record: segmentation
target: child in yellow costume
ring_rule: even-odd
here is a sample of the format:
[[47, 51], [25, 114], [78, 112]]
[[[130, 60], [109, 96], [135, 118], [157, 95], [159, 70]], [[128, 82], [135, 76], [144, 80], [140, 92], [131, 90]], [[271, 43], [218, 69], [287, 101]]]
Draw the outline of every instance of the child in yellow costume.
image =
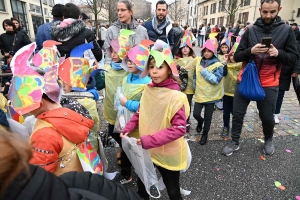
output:
[[235, 52], [239, 43], [239, 39], [237, 39], [237, 41], [234, 45], [229, 53], [224, 55], [224, 60], [227, 64], [224, 68], [224, 79], [223, 77], [224, 83], [224, 87], [223, 108], [223, 120], [224, 126], [223, 131], [221, 135], [224, 138], [229, 136], [230, 124], [230, 113], [233, 113], [233, 108], [234, 92], [237, 79], [239, 73], [242, 67], [242, 62], [236, 63], [233, 58]]
[[226, 33], [220, 44], [220, 50], [218, 54], [218, 56], [219, 62], [224, 63], [224, 55], [227, 54], [228, 54], [230, 47], [230, 41], [228, 37], [227, 38], [227, 34]]
[[[196, 130], [199, 134], [202, 130], [202, 126], [204, 122], [203, 132], [200, 140], [200, 144], [203, 145], [207, 144], [208, 133], [210, 129], [215, 102], [221, 100], [223, 96], [223, 84], [222, 80], [223, 76], [223, 66], [218, 60], [216, 53], [217, 48], [216, 47], [211, 39], [208, 39], [204, 45], [201, 52], [203, 57], [197, 58], [196, 73], [196, 78], [195, 95], [194, 102], [195, 100], [193, 115], [198, 122]], [[205, 108], [204, 119], [201, 116], [201, 112], [203, 108]]]
[[[193, 76], [195, 72], [195, 64], [196, 64], [195, 60], [195, 55], [192, 46], [190, 35], [189, 35], [187, 30], [185, 30], [183, 38], [181, 39], [181, 43], [179, 49], [179, 51], [177, 55], [177, 59], [175, 59], [176, 64], [181, 68], [179, 69], [185, 69], [188, 73], [188, 79], [186, 89], [182, 91], [182, 92], [186, 94], [190, 107], [190, 111], [191, 109], [191, 105], [193, 97], [195, 92], [193, 86]], [[188, 127], [187, 125], [187, 129], [189, 132], [190, 126], [190, 121], [189, 123], [190, 113], [187, 120]]]
[[[186, 131], [186, 119], [189, 114], [189, 106], [187, 98], [185, 94], [181, 92], [178, 83], [172, 77], [179, 76], [169, 45], [158, 39], [154, 45], [150, 54], [151, 56], [148, 63], [147, 68], [143, 71], [142, 75], [147, 75], [148, 71], [153, 82], [146, 86], [141, 97], [139, 111], [135, 113], [131, 119], [127, 124], [120, 135], [121, 137], [125, 137], [139, 125], [139, 133], [140, 137], [137, 141], [143, 148], [149, 150], [153, 162], [161, 174], [169, 195], [169, 199], [181, 199], [179, 179], [180, 171], [187, 167], [188, 161], [187, 144], [183, 137]], [[138, 194], [144, 199], [149, 199], [149, 196], [141, 180], [139, 178], [137, 182], [138, 188]]]

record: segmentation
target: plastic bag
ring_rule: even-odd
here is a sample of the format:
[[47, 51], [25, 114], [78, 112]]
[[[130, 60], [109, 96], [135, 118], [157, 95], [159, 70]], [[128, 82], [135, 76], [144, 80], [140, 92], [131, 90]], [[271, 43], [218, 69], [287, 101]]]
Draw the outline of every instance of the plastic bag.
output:
[[[136, 144], [136, 138], [126, 137], [122, 139], [122, 147], [128, 158], [132, 164], [134, 168], [136, 173], [143, 183], [146, 189], [148, 194], [153, 198], [160, 198], [160, 192], [157, 185], [158, 181], [157, 177], [153, 163], [151, 159], [150, 153], [146, 150], [142, 149], [142, 146]], [[156, 190], [157, 188], [158, 195], [159, 196], [155, 197], [151, 195], [150, 190], [151, 186], [155, 186]]]
[[121, 131], [125, 126], [126, 124], [124, 114], [124, 108], [123, 106], [119, 106], [119, 108], [116, 119], [114, 127], [114, 131], [112, 132], [117, 133], [121, 133]]
[[241, 82], [239, 87], [239, 91], [240, 95], [246, 99], [253, 101], [259, 101], [264, 99], [265, 95], [265, 93], [261, 85], [259, 78], [259, 76], [255, 62], [252, 59], [246, 66], [244, 69], [244, 71]]

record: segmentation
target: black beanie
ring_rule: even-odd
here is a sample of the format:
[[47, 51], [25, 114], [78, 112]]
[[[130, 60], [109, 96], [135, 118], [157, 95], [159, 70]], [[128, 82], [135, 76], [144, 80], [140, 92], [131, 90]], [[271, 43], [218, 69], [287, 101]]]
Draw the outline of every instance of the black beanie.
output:
[[64, 5], [60, 4], [55, 4], [53, 8], [52, 9], [52, 15], [56, 17], [63, 17], [63, 9]]

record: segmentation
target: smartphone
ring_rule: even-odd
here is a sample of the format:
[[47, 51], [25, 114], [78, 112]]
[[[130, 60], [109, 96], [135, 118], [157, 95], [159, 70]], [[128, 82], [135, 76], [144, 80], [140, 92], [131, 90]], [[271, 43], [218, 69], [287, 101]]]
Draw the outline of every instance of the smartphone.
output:
[[267, 48], [270, 48], [270, 44], [272, 43], [272, 38], [270, 37], [263, 37], [261, 43], [262, 44], [266, 45]]

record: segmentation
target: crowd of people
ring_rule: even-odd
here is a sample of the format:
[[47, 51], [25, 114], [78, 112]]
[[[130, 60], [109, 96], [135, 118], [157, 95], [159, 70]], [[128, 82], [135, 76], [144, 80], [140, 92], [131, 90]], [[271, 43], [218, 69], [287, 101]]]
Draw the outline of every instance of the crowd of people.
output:
[[[136, 144], [149, 151], [153, 164], [161, 175], [170, 200], [183, 199], [180, 186], [180, 173], [188, 168], [190, 160], [189, 146], [184, 137], [191, 127], [190, 114], [197, 120], [196, 132], [202, 135], [199, 144], [206, 146], [216, 104], [223, 109], [223, 130], [219, 135], [224, 138], [232, 137], [221, 152], [228, 157], [240, 148], [239, 141], [247, 108], [251, 100], [241, 89], [242, 84], [254, 87], [244, 75], [249, 73], [249, 68], [254, 65], [264, 98], [256, 102], [262, 124], [265, 143], [263, 149], [266, 155], [272, 155], [275, 151], [273, 140], [274, 125], [279, 122], [278, 117], [285, 91], [289, 90], [291, 77], [297, 77], [300, 72], [300, 35], [297, 24], [288, 25], [277, 15], [281, 9], [280, 0], [269, 0], [261, 1], [260, 12], [261, 16], [252, 24], [242, 24], [239, 20], [234, 29], [230, 24], [228, 28], [201, 24], [198, 28], [180, 27], [177, 21], [172, 21], [168, 14], [168, 4], [161, 0], [157, 2], [154, 18], [144, 22], [133, 17], [133, 4], [126, 0], [118, 0], [117, 7], [118, 17], [108, 26], [98, 26], [98, 34], [93, 31], [88, 17], [74, 3], [56, 4], [52, 9], [53, 21], [38, 27], [35, 43], [31, 42], [26, 33], [19, 29], [18, 20], [14, 18], [3, 20], [3, 29], [7, 32], [0, 36], [0, 46], [6, 68], [1, 67], [4, 72], [14, 74], [2, 81], [3, 91], [0, 100], [0, 146], [2, 154], [0, 158], [1, 167], [0, 174], [0, 198], [6, 199], [149, 199], [149, 194], [142, 177], [138, 177], [136, 193], [123, 185], [132, 181], [132, 165], [130, 157], [122, 149], [122, 139], [129, 137], [136, 138]], [[122, 173], [113, 181], [104, 178], [107, 169], [102, 141], [99, 136], [100, 124], [96, 103], [99, 98], [99, 91], [104, 88], [103, 116], [108, 123], [108, 134], [120, 145], [120, 152], [116, 155]], [[196, 45], [201, 48], [200, 55], [196, 55], [193, 49]], [[17, 118], [10, 120], [7, 115], [13, 111]], [[262, 42], [265, 37], [272, 38], [270, 44]], [[21, 120], [26, 115], [25, 121]]]

